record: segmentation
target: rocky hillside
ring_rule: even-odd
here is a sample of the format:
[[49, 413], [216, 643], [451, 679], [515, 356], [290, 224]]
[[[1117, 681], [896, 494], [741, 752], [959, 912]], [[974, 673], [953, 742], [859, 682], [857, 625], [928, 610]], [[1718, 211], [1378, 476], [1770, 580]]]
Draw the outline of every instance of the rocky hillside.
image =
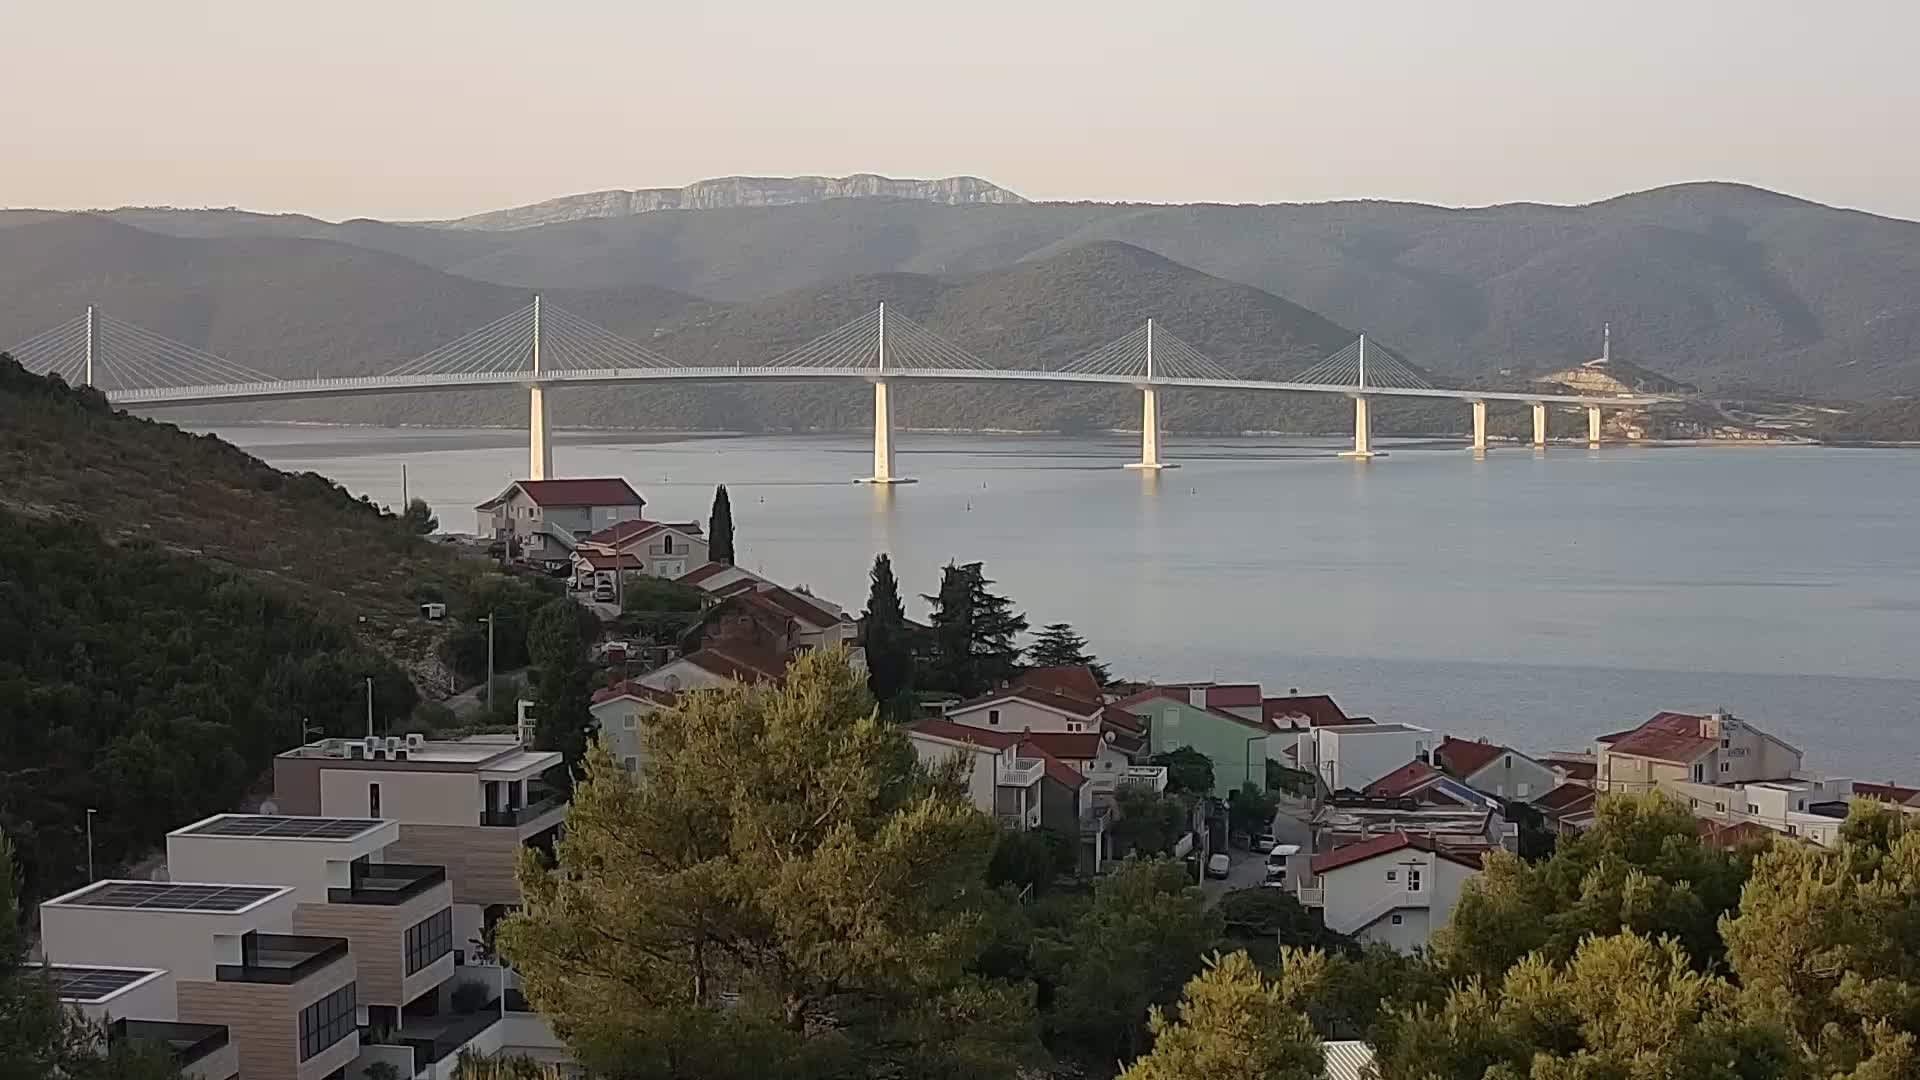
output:
[[951, 177], [930, 180], [898, 179], [868, 173], [841, 177], [728, 177], [704, 180], [683, 187], [592, 192], [436, 223], [454, 229], [509, 230], [584, 219], [616, 218], [668, 210], [706, 210], [727, 208], [799, 205], [835, 199], [868, 198], [906, 199], [945, 205], [1022, 203], [1023, 198], [976, 177]]

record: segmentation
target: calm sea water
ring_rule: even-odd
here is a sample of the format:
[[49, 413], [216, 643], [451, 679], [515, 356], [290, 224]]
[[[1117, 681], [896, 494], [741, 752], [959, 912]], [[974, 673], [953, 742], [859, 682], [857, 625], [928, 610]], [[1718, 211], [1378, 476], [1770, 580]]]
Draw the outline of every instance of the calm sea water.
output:
[[[1480, 460], [1453, 444], [1389, 443], [1390, 457], [1363, 465], [1334, 458], [1338, 443], [1307, 438], [1173, 441], [1169, 456], [1183, 467], [1152, 477], [1118, 468], [1138, 452], [1131, 439], [902, 435], [898, 467], [918, 484], [881, 490], [848, 482], [870, 470], [865, 437], [715, 437], [579, 434], [560, 438], [555, 461], [563, 475], [626, 475], [647, 499], [649, 517], [705, 519], [716, 482], [731, 491], [742, 563], [860, 609], [872, 555], [890, 551], [906, 592], [931, 593], [947, 560], [979, 561], [1035, 623], [1071, 621], [1121, 673], [1167, 680], [1216, 677], [1333, 693], [1348, 711], [1551, 750], [1636, 723], [1657, 710], [1728, 708], [1803, 747], [1811, 768], [1869, 778], [1920, 778], [1920, 450], [1754, 447], [1496, 449]], [[474, 530], [474, 507], [525, 471], [524, 436], [503, 432], [223, 426], [218, 433], [283, 468], [318, 471], [383, 503], [398, 504], [404, 463], [411, 493], [429, 500], [447, 529]]]

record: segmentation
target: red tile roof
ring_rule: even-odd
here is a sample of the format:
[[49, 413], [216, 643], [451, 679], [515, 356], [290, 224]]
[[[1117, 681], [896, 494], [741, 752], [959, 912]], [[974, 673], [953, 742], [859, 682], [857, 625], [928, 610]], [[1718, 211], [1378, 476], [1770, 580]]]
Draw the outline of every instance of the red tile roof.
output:
[[1100, 714], [1101, 726], [1138, 735], [1146, 732], [1147, 725], [1145, 718], [1110, 703], [1102, 708]]
[[701, 526], [696, 522], [669, 523], [652, 521], [644, 519], [632, 519], [620, 522], [589, 535], [584, 542], [610, 546], [621, 544], [644, 538], [660, 531], [676, 531], [690, 538], [699, 539], [703, 536]]
[[1562, 783], [1531, 801], [1531, 805], [1545, 812], [1556, 815], [1573, 812], [1590, 807], [1597, 795], [1594, 789], [1586, 785], [1574, 783]]
[[592, 705], [625, 697], [632, 697], [665, 707], [675, 707], [677, 703], [677, 696], [671, 692], [653, 688], [630, 679], [625, 679], [610, 686], [600, 689], [593, 694], [591, 699]]
[[1436, 842], [1432, 837], [1401, 832], [1392, 832], [1337, 848], [1328, 852], [1317, 854], [1311, 860], [1311, 872], [1317, 876], [1342, 867], [1409, 848], [1433, 854], [1438, 857], [1475, 870], [1481, 869], [1480, 861], [1465, 852]]
[[948, 713], [973, 710], [993, 702], [1014, 698], [1081, 718], [1091, 720], [1103, 710], [1101, 705], [1036, 687], [1015, 684], [1006, 686], [949, 708]]
[[1021, 736], [1022, 741], [1035, 746], [1046, 753], [1066, 761], [1089, 760], [1097, 757], [1103, 741], [1102, 733], [1095, 732], [1068, 733], [1063, 732], [1024, 732]]
[[1920, 805], [1920, 788], [1908, 787], [1889, 783], [1885, 784], [1856, 781], [1853, 785], [1853, 794], [1857, 796], [1902, 805]]
[[1397, 769], [1367, 786], [1362, 793], [1368, 796], [1387, 798], [1397, 798], [1407, 795], [1442, 774], [1430, 764], [1415, 760]]
[[1461, 740], [1447, 735], [1433, 753], [1434, 762], [1444, 771], [1459, 779], [1466, 779], [1495, 760], [1508, 751], [1505, 747], [1487, 742]]
[[1257, 684], [1232, 684], [1193, 683], [1189, 684], [1174, 684], [1169, 688], [1181, 690], [1204, 689], [1203, 700], [1206, 707], [1219, 709], [1242, 707], [1258, 707], [1262, 706], [1261, 687]]
[[1282, 728], [1292, 726], [1287, 719], [1294, 717], [1304, 718], [1308, 727], [1335, 726], [1352, 722], [1329, 695], [1320, 694], [1267, 697], [1261, 701], [1263, 715], [1271, 725]]
[[1748, 820], [1726, 825], [1702, 818], [1698, 823], [1698, 832], [1707, 846], [1722, 849], [1728, 849], [1752, 844], [1767, 845], [1783, 835], [1763, 825]]
[[1104, 698], [1099, 684], [1091, 669], [1083, 665], [1069, 665], [1031, 668], [1022, 673], [1016, 681], [1016, 685], [1030, 686], [1058, 694], [1098, 704]]
[[758, 595], [798, 619], [818, 629], [839, 625], [840, 617], [804, 595], [777, 586], [770, 589], [760, 590]]
[[593, 571], [632, 570], [645, 570], [645, 563], [639, 557], [630, 553], [613, 554], [587, 550], [583, 548], [574, 550], [573, 558], [585, 563]]
[[784, 675], [784, 665], [775, 657], [746, 657], [735, 651], [706, 647], [685, 655], [682, 659], [711, 673], [743, 683], [763, 681], [778, 682]]
[[1085, 776], [1046, 749], [1031, 734], [985, 730], [936, 718], [929, 718], [906, 724], [906, 730], [944, 739], [994, 749], [1018, 748], [1016, 753], [1027, 751], [1044, 762], [1046, 775], [1059, 783], [1078, 790], [1085, 782]]
[[1115, 703], [1125, 710], [1161, 698], [1178, 702], [1231, 722], [1260, 730], [1273, 730], [1265, 720], [1256, 720], [1209, 706], [1193, 706], [1187, 688], [1171, 686], [1151, 686], [1123, 698]]
[[1686, 765], [1717, 746], [1719, 740], [1700, 734], [1705, 716], [1662, 711], [1639, 727], [1612, 741], [1609, 752]]
[[514, 482], [532, 501], [541, 506], [644, 506], [643, 498], [634, 491], [624, 478], [522, 480]]
[[1564, 759], [1554, 759], [1545, 763], [1550, 767], [1562, 773], [1570, 780], [1592, 781], [1597, 774], [1596, 764], [1593, 760], [1579, 761]]
[[982, 729], [938, 718], [928, 718], [911, 722], [904, 726], [910, 731], [916, 731], [930, 736], [1002, 750], [1021, 741], [1022, 733]]
[[675, 580], [680, 583], [690, 585], [695, 585], [734, 567], [725, 563], [711, 561], [694, 568]]
[[730, 596], [745, 592], [756, 592], [768, 583], [750, 578], [742, 578], [721, 586], [706, 590], [715, 596], [724, 597]]

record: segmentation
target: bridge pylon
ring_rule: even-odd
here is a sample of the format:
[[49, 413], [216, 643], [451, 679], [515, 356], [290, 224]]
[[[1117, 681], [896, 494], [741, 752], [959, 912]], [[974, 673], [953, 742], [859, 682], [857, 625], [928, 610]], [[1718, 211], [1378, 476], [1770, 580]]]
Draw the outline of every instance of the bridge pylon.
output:
[[1472, 436], [1471, 449], [1477, 454], [1484, 454], [1488, 448], [1487, 437], [1487, 402], [1481, 398], [1471, 401], [1472, 419]]
[[896, 475], [893, 439], [893, 422], [887, 364], [886, 329], [886, 307], [883, 301], [878, 310], [877, 350], [878, 356], [875, 374], [870, 377], [874, 390], [873, 472], [870, 476], [856, 479], [857, 483], [884, 485], [915, 483], [913, 479]]
[[1355, 408], [1355, 432], [1354, 447], [1352, 451], [1342, 452], [1339, 456], [1357, 460], [1366, 460], [1386, 455], [1371, 449], [1370, 397], [1366, 394], [1366, 374], [1367, 340], [1363, 332], [1358, 339], [1358, 374], [1355, 392], [1352, 396]]
[[1532, 419], [1532, 444], [1535, 449], [1544, 450], [1547, 439], [1547, 404], [1543, 401], [1534, 401], [1530, 403]]
[[1145, 380], [1138, 386], [1142, 393], [1142, 444], [1140, 461], [1124, 464], [1126, 469], [1155, 471], [1179, 466], [1163, 461], [1160, 455], [1160, 426], [1158, 402], [1158, 388], [1154, 382], [1153, 320], [1148, 318], [1145, 330]]
[[552, 452], [548, 429], [548, 418], [543, 385], [539, 380], [541, 356], [541, 299], [537, 294], [533, 300], [531, 351], [531, 365], [533, 381], [529, 382], [529, 455], [528, 480], [542, 480], [551, 478], [553, 471]]

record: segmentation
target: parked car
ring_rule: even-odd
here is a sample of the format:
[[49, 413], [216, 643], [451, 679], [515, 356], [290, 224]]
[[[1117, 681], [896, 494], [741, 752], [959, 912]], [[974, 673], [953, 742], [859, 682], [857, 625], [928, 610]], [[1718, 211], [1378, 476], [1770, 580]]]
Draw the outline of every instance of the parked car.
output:
[[603, 581], [595, 585], [593, 592], [593, 599], [597, 602], [611, 602], [615, 600], [615, 589], [611, 583]]
[[1259, 853], [1267, 853], [1273, 850], [1277, 843], [1277, 836], [1270, 830], [1261, 834], [1254, 843], [1254, 850]]
[[1209, 858], [1206, 868], [1207, 876], [1220, 879], [1224, 879], [1229, 876], [1230, 868], [1230, 860], [1228, 855], [1224, 853], [1216, 853]]

